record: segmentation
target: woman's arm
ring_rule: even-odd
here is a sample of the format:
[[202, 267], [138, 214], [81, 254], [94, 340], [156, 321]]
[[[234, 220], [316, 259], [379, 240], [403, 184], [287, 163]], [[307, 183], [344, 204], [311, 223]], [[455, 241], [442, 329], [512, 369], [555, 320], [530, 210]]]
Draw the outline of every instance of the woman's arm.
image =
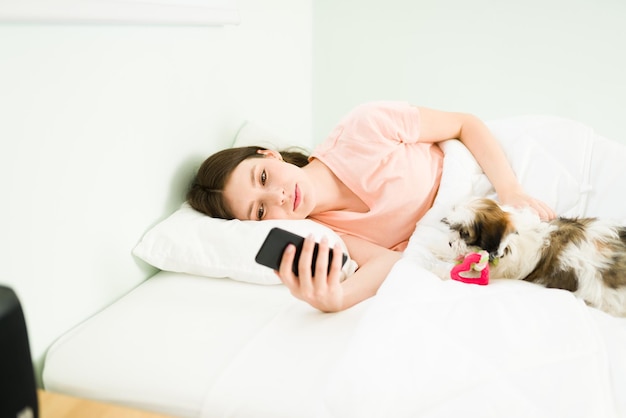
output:
[[517, 207], [529, 206], [536, 210], [541, 218], [547, 220], [555, 217], [553, 210], [544, 203], [531, 197], [526, 193], [516, 177], [500, 145], [488, 128], [480, 119], [470, 114], [439, 111], [427, 108], [419, 107], [420, 113], [420, 141], [434, 143], [453, 138], [459, 139], [473, 155], [495, 188], [501, 203]]
[[[358, 270], [351, 276], [341, 283], [341, 257], [333, 257], [330, 271], [327, 275], [328, 257], [328, 243], [325, 239], [320, 242], [319, 252], [316, 263], [316, 276], [312, 277], [310, 268], [314, 245], [314, 238], [308, 237], [305, 241], [298, 265], [300, 277], [293, 275], [291, 268], [296, 249], [291, 245], [285, 250], [278, 275], [294, 296], [308, 303], [314, 307], [324, 312], [335, 312], [344, 310], [376, 294], [378, 289], [395, 263], [402, 255], [398, 252], [392, 251], [353, 236], [342, 235], [351, 257], [359, 266]], [[341, 245], [335, 245], [333, 250], [338, 253], [342, 251]]]

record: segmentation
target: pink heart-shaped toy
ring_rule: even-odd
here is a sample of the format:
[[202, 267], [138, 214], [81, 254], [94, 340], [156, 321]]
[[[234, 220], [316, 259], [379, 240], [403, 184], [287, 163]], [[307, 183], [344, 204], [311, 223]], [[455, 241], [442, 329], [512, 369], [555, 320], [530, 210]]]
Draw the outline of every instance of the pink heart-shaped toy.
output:
[[451, 279], [466, 283], [471, 283], [481, 285], [487, 285], [489, 281], [489, 257], [487, 251], [479, 251], [481, 252], [471, 253], [465, 256], [462, 262], [451, 269], [450, 275]]

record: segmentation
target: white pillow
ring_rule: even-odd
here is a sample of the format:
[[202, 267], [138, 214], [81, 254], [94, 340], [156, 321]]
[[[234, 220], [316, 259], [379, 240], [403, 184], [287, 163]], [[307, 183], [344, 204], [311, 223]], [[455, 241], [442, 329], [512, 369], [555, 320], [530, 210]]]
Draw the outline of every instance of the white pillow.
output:
[[[259, 284], [280, 284], [280, 280], [272, 269], [255, 263], [255, 256], [270, 229], [274, 227], [280, 227], [302, 236], [313, 234], [318, 242], [325, 235], [331, 246], [338, 241], [348, 255], [345, 244], [334, 231], [311, 220], [277, 220], [255, 221], [226, 220], [209, 217], [194, 210], [184, 202], [180, 209], [150, 229], [133, 250], [133, 254], [156, 268], [167, 271], [180, 272], [210, 277], [229, 278], [240, 281]], [[344, 279], [356, 270], [356, 263], [349, 258], [342, 270]]]

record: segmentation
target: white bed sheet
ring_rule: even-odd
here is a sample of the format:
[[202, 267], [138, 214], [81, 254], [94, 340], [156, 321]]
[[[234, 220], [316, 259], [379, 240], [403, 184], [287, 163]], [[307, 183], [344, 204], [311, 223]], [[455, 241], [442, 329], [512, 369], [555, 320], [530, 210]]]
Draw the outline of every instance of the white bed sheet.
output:
[[[46, 389], [187, 417], [271, 418], [424, 417], [626, 417], [626, 329], [626, 319], [617, 319], [588, 307], [569, 292], [545, 289], [525, 282], [495, 281], [482, 287], [438, 279], [429, 269], [436, 270], [427, 248], [442, 233], [437, 222], [450, 205], [471, 194], [491, 194], [490, 185], [465, 150], [454, 141], [445, 145], [447, 169], [434, 207], [417, 227], [402, 260], [398, 262], [375, 297], [339, 314], [323, 314], [293, 298], [283, 286], [261, 286], [162, 271], [117, 302], [62, 337], [48, 351], [43, 378]], [[564, 214], [621, 217], [626, 213], [621, 195], [605, 193], [607, 180], [626, 179], [626, 163], [625, 148], [596, 137], [590, 129], [570, 121], [548, 118], [522, 118], [493, 125], [526, 188]], [[569, 156], [558, 161], [551, 158], [555, 147]], [[542, 166], [549, 173], [541, 178], [531, 168]]]
[[625, 387], [626, 320], [614, 318], [586, 306], [569, 292], [544, 288], [520, 281], [493, 281], [487, 286], [468, 285], [453, 281], [443, 281], [421, 268], [414, 260], [405, 258], [396, 265], [363, 319], [345, 355], [326, 388], [326, 417], [474, 417], [478, 418], [523, 417], [590, 417], [605, 418], [626, 416]]

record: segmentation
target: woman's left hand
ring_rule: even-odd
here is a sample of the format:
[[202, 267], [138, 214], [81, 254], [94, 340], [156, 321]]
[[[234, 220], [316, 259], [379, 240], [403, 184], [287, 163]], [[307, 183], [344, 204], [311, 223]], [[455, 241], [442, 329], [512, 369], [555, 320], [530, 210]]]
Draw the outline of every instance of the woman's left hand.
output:
[[515, 192], [504, 196], [499, 196], [500, 200], [502, 204], [518, 208], [522, 208], [529, 207], [537, 212], [537, 213], [542, 220], [547, 221], [554, 219], [556, 215], [552, 208], [540, 200], [534, 198], [523, 192]]
[[[312, 306], [324, 312], [335, 312], [343, 309], [344, 295], [341, 279], [342, 256], [334, 257], [329, 263], [329, 244], [326, 238], [322, 239], [319, 246], [315, 267], [315, 276], [313, 276], [311, 266], [315, 244], [314, 237], [308, 236], [304, 242], [298, 265], [299, 276], [294, 275], [291, 268], [295, 255], [295, 247], [291, 244], [286, 248], [282, 258], [278, 274], [282, 281], [289, 289], [293, 296], [306, 302]], [[342, 255], [342, 248], [338, 242], [333, 248], [334, 254]]]

